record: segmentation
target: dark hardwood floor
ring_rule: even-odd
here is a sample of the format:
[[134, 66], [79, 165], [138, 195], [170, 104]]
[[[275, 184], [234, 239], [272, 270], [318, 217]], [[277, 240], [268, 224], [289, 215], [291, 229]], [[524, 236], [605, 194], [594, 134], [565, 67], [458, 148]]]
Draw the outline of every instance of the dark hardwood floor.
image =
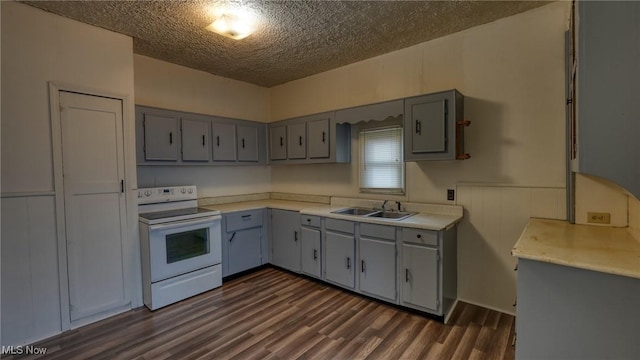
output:
[[47, 348], [45, 359], [298, 359], [514, 359], [514, 349], [511, 345], [514, 328], [514, 317], [465, 303], [459, 303], [448, 325], [416, 314], [273, 268], [267, 268], [225, 283], [222, 287], [153, 312], [143, 307], [48, 339], [34, 345]]

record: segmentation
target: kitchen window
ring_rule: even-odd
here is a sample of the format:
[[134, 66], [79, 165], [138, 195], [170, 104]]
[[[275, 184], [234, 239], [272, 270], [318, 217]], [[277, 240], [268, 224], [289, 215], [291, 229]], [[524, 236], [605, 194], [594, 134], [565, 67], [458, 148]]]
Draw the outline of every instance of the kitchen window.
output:
[[395, 194], [404, 194], [405, 178], [405, 171], [403, 155], [403, 130], [401, 126], [394, 126], [381, 128], [363, 129], [359, 132], [360, 150], [360, 192]]

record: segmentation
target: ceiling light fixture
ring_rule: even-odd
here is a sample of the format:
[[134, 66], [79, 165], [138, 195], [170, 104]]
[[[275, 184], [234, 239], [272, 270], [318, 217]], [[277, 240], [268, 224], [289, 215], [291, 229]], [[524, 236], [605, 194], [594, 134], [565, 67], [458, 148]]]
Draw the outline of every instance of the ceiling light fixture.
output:
[[206, 29], [224, 36], [237, 40], [243, 39], [251, 34], [255, 31], [253, 19], [248, 12], [234, 11], [236, 12], [223, 13], [217, 16], [217, 19], [210, 24]]

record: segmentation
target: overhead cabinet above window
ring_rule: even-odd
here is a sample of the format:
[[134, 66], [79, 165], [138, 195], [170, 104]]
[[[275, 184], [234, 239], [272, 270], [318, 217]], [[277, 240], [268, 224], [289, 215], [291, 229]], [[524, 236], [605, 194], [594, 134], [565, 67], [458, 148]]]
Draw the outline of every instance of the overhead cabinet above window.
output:
[[266, 164], [266, 125], [262, 123], [197, 114], [140, 106], [136, 106], [136, 131], [137, 165], [235, 165]]

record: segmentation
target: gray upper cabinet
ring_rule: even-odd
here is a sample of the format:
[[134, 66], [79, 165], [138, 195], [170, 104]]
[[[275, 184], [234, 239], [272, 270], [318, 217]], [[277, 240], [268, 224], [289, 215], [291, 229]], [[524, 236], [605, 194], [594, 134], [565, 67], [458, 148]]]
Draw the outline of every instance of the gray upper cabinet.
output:
[[226, 118], [149, 107], [136, 105], [136, 159], [138, 165], [243, 165], [266, 164], [266, 124], [245, 120]]
[[158, 115], [151, 113], [143, 113], [143, 133], [144, 159], [156, 161], [178, 161], [178, 141], [179, 137], [178, 118], [170, 115]]
[[286, 133], [287, 129], [285, 125], [281, 125], [279, 126], [270, 126], [269, 131], [269, 138], [270, 160], [286, 160], [287, 156], [287, 140]]
[[404, 103], [402, 98], [395, 100], [349, 108], [336, 111], [336, 121], [339, 123], [350, 123], [354, 124], [358, 122], [381, 121], [391, 118], [401, 118], [404, 113]]
[[238, 125], [237, 128], [237, 157], [238, 161], [247, 162], [259, 162], [258, 147], [258, 128], [254, 126]]
[[270, 159], [273, 163], [284, 164], [336, 163], [350, 163], [351, 149], [351, 141], [350, 124], [337, 124], [335, 120], [335, 112], [326, 112], [277, 122], [269, 125]]
[[213, 159], [215, 161], [236, 161], [236, 127], [234, 123], [212, 122], [212, 129], [213, 139], [212, 143]]
[[209, 129], [210, 122], [205, 120], [201, 120], [182, 118], [181, 123], [182, 157], [182, 161], [209, 161], [210, 130]]
[[291, 124], [287, 126], [288, 152], [288, 159], [304, 159], [307, 157], [306, 146], [306, 122]]
[[640, 132], [640, 103], [638, 97], [640, 87], [640, 2], [581, 1], [577, 3], [579, 20], [578, 25], [577, 86], [577, 150], [578, 171], [608, 179], [620, 185], [640, 199], [640, 142], [637, 137]]
[[448, 160], [465, 159], [469, 157], [464, 151], [464, 127], [470, 123], [463, 121], [463, 96], [455, 90], [421, 96], [404, 99], [404, 134], [405, 148], [404, 155], [405, 161], [434, 160]]
[[314, 159], [328, 158], [330, 155], [329, 128], [329, 118], [325, 119], [321, 119], [309, 121], [307, 125], [308, 134], [307, 138], [309, 158]]

